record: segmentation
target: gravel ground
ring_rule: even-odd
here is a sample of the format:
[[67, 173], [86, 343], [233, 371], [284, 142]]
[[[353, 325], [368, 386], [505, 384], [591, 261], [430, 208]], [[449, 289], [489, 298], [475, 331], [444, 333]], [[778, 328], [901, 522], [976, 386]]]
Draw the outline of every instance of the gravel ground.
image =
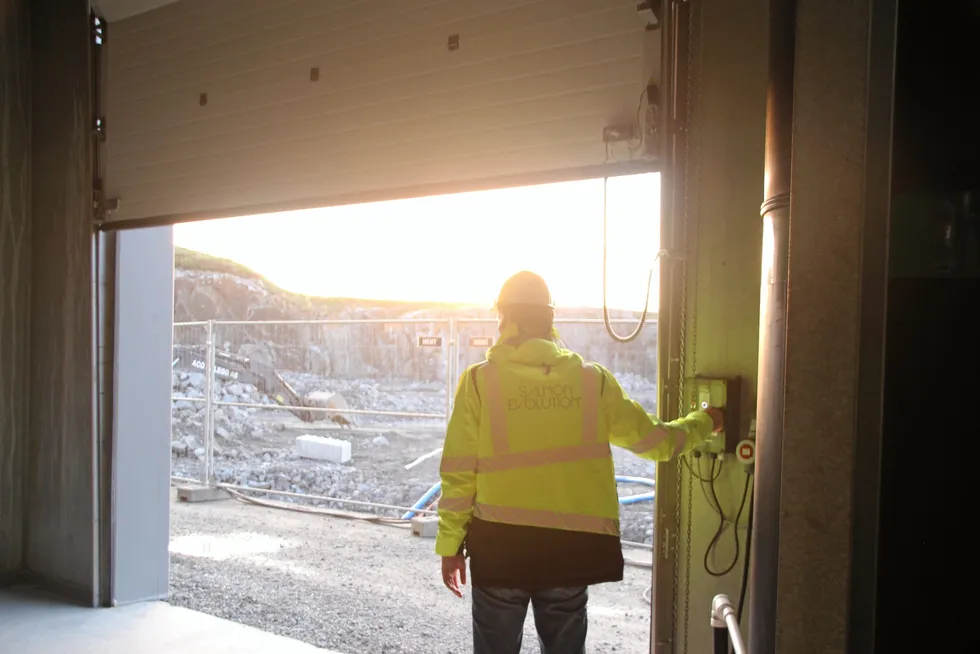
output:
[[[231, 500], [196, 504], [173, 502], [171, 521], [171, 603], [349, 654], [464, 654], [472, 650], [469, 602], [452, 597], [441, 584], [432, 540], [414, 538], [404, 529], [255, 506]], [[641, 594], [649, 584], [650, 570], [627, 566], [624, 582], [593, 587], [590, 600], [590, 653], [642, 654], [648, 651], [650, 608]], [[539, 653], [530, 618], [525, 627], [525, 653]], [[650, 552], [626, 550], [628, 558], [649, 562]]]

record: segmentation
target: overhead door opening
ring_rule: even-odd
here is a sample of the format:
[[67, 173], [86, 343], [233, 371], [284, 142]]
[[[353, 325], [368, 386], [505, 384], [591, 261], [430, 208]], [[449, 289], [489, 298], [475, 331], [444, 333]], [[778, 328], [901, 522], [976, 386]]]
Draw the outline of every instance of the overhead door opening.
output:
[[[651, 413], [656, 411], [656, 296], [644, 331], [626, 346], [609, 339], [602, 318], [603, 180], [595, 180], [180, 225], [176, 226], [171, 457], [174, 484], [222, 487], [240, 501], [175, 502], [171, 515], [171, 602], [341, 651], [375, 651], [415, 641], [417, 651], [467, 651], [471, 645], [469, 602], [454, 599], [441, 584], [432, 539], [412, 535], [410, 517], [429, 515], [440, 506], [439, 459], [457, 381], [468, 365], [479, 362], [499, 334], [491, 305], [503, 279], [522, 268], [540, 272], [554, 291], [558, 332], [565, 345], [611, 370], [625, 390]], [[628, 562], [625, 582], [594, 587], [590, 607], [590, 645], [637, 653], [648, 651], [653, 464], [620, 449], [614, 455], [621, 499], [621, 526]], [[609, 307], [616, 331], [628, 334], [637, 324], [659, 240], [659, 175], [612, 178], [608, 184]], [[525, 642], [534, 643], [533, 621], [528, 617]]]
[[[651, 413], [656, 403], [656, 320], [628, 345], [610, 340], [606, 327], [629, 334], [639, 318], [659, 243], [660, 57], [659, 5], [618, 0], [453, 0], [300, 2], [153, 0], [153, 10], [123, 13], [112, 0], [100, 0], [107, 13], [96, 45], [99, 87], [96, 219], [103, 230], [178, 224], [178, 268], [175, 272], [172, 465], [178, 485], [194, 482], [308, 511], [354, 512], [400, 520], [411, 513], [426, 515], [438, 498], [438, 447], [458, 376], [496, 338], [490, 300], [503, 279], [522, 267], [538, 271], [553, 285], [565, 344], [610, 367]], [[453, 651], [469, 650], [467, 606], [424, 584], [432, 543], [389, 528], [382, 532], [420, 556], [384, 555], [377, 526], [360, 519], [320, 532], [302, 522], [327, 518], [233, 503], [237, 517], [222, 518], [220, 503], [194, 502], [174, 506], [173, 600], [345, 651], [383, 651], [407, 634], [420, 639], [418, 652], [450, 633]], [[630, 567], [635, 583], [593, 602], [593, 638], [607, 632], [619, 651], [648, 651], [650, 570]], [[649, 463], [634, 470], [622, 463], [624, 535], [647, 560], [653, 522]], [[602, 319], [602, 177], [610, 177], [609, 326]], [[412, 216], [399, 219], [378, 217], [382, 201], [415, 202]], [[451, 211], [438, 207], [448, 193], [469, 194], [471, 204]], [[239, 217], [235, 234], [205, 220], [274, 213], [265, 219]], [[255, 511], [290, 526], [263, 533]], [[549, 200], [528, 203], [532, 185], [547, 185]], [[509, 195], [520, 211], [487, 200], [492, 192]], [[312, 216], [323, 206], [347, 216], [334, 221]], [[383, 590], [399, 600], [370, 600]], [[622, 202], [630, 185], [643, 189]]]

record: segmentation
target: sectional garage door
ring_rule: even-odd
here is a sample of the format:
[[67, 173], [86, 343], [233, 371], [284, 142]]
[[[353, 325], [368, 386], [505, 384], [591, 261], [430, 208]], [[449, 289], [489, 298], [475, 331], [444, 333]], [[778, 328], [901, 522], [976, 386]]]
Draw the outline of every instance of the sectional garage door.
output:
[[605, 146], [602, 130], [608, 125], [631, 124], [649, 115], [641, 92], [659, 76], [660, 38], [632, 0], [183, 0], [114, 22], [109, 15], [105, 81], [107, 197], [120, 201], [110, 221], [171, 221], [248, 214], [569, 179], [653, 168], [641, 147]]

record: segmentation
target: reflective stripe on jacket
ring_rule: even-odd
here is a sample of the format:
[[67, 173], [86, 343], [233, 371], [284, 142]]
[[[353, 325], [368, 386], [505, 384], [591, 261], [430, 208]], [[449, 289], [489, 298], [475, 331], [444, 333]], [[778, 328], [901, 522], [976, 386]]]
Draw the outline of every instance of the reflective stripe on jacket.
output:
[[503, 340], [489, 350], [487, 361], [469, 368], [459, 381], [454, 409], [449, 423], [440, 470], [442, 482], [436, 552], [444, 556], [458, 554], [473, 518], [490, 523], [610, 536], [619, 540], [619, 507], [610, 444], [623, 447], [646, 459], [665, 460], [711, 435], [712, 419], [701, 411], [671, 424], [659, 422], [626, 395], [611, 373], [597, 364], [585, 362], [580, 356], [547, 340], [529, 340], [515, 347]]

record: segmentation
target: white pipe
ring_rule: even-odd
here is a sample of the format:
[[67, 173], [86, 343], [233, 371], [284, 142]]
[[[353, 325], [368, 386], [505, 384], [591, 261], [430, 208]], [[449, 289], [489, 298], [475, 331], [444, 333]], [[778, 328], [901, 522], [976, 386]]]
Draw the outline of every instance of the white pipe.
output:
[[444, 448], [440, 447], [430, 452], [419, 457], [412, 462], [404, 466], [406, 470], [410, 469], [421, 463], [442, 453], [443, 449]]
[[228, 484], [218, 483], [215, 487], [233, 490], [282, 496], [313, 500], [335, 502], [361, 506], [365, 506], [383, 508], [401, 511], [405, 512], [410, 511], [417, 513], [423, 513], [437, 515], [436, 511], [421, 509], [414, 509], [407, 507], [370, 502], [328, 497], [324, 496], [258, 488]]
[[653, 547], [651, 544], [629, 541], [625, 540], [621, 540], [621, 545], [638, 549], [643, 549], [647, 550], [652, 551]]
[[242, 402], [231, 402], [214, 400], [212, 405], [219, 406], [230, 406], [274, 410], [279, 409], [317, 412], [373, 416], [381, 416], [415, 418], [447, 419], [447, 415], [441, 414], [364, 410], [333, 408], [298, 406], [279, 404], [266, 404]]
[[746, 654], [745, 645], [741, 634], [736, 611], [727, 595], [720, 594], [715, 596], [712, 602], [711, 615], [711, 623], [713, 627], [719, 627], [723, 624], [727, 626], [729, 637], [733, 648], [734, 654]]

